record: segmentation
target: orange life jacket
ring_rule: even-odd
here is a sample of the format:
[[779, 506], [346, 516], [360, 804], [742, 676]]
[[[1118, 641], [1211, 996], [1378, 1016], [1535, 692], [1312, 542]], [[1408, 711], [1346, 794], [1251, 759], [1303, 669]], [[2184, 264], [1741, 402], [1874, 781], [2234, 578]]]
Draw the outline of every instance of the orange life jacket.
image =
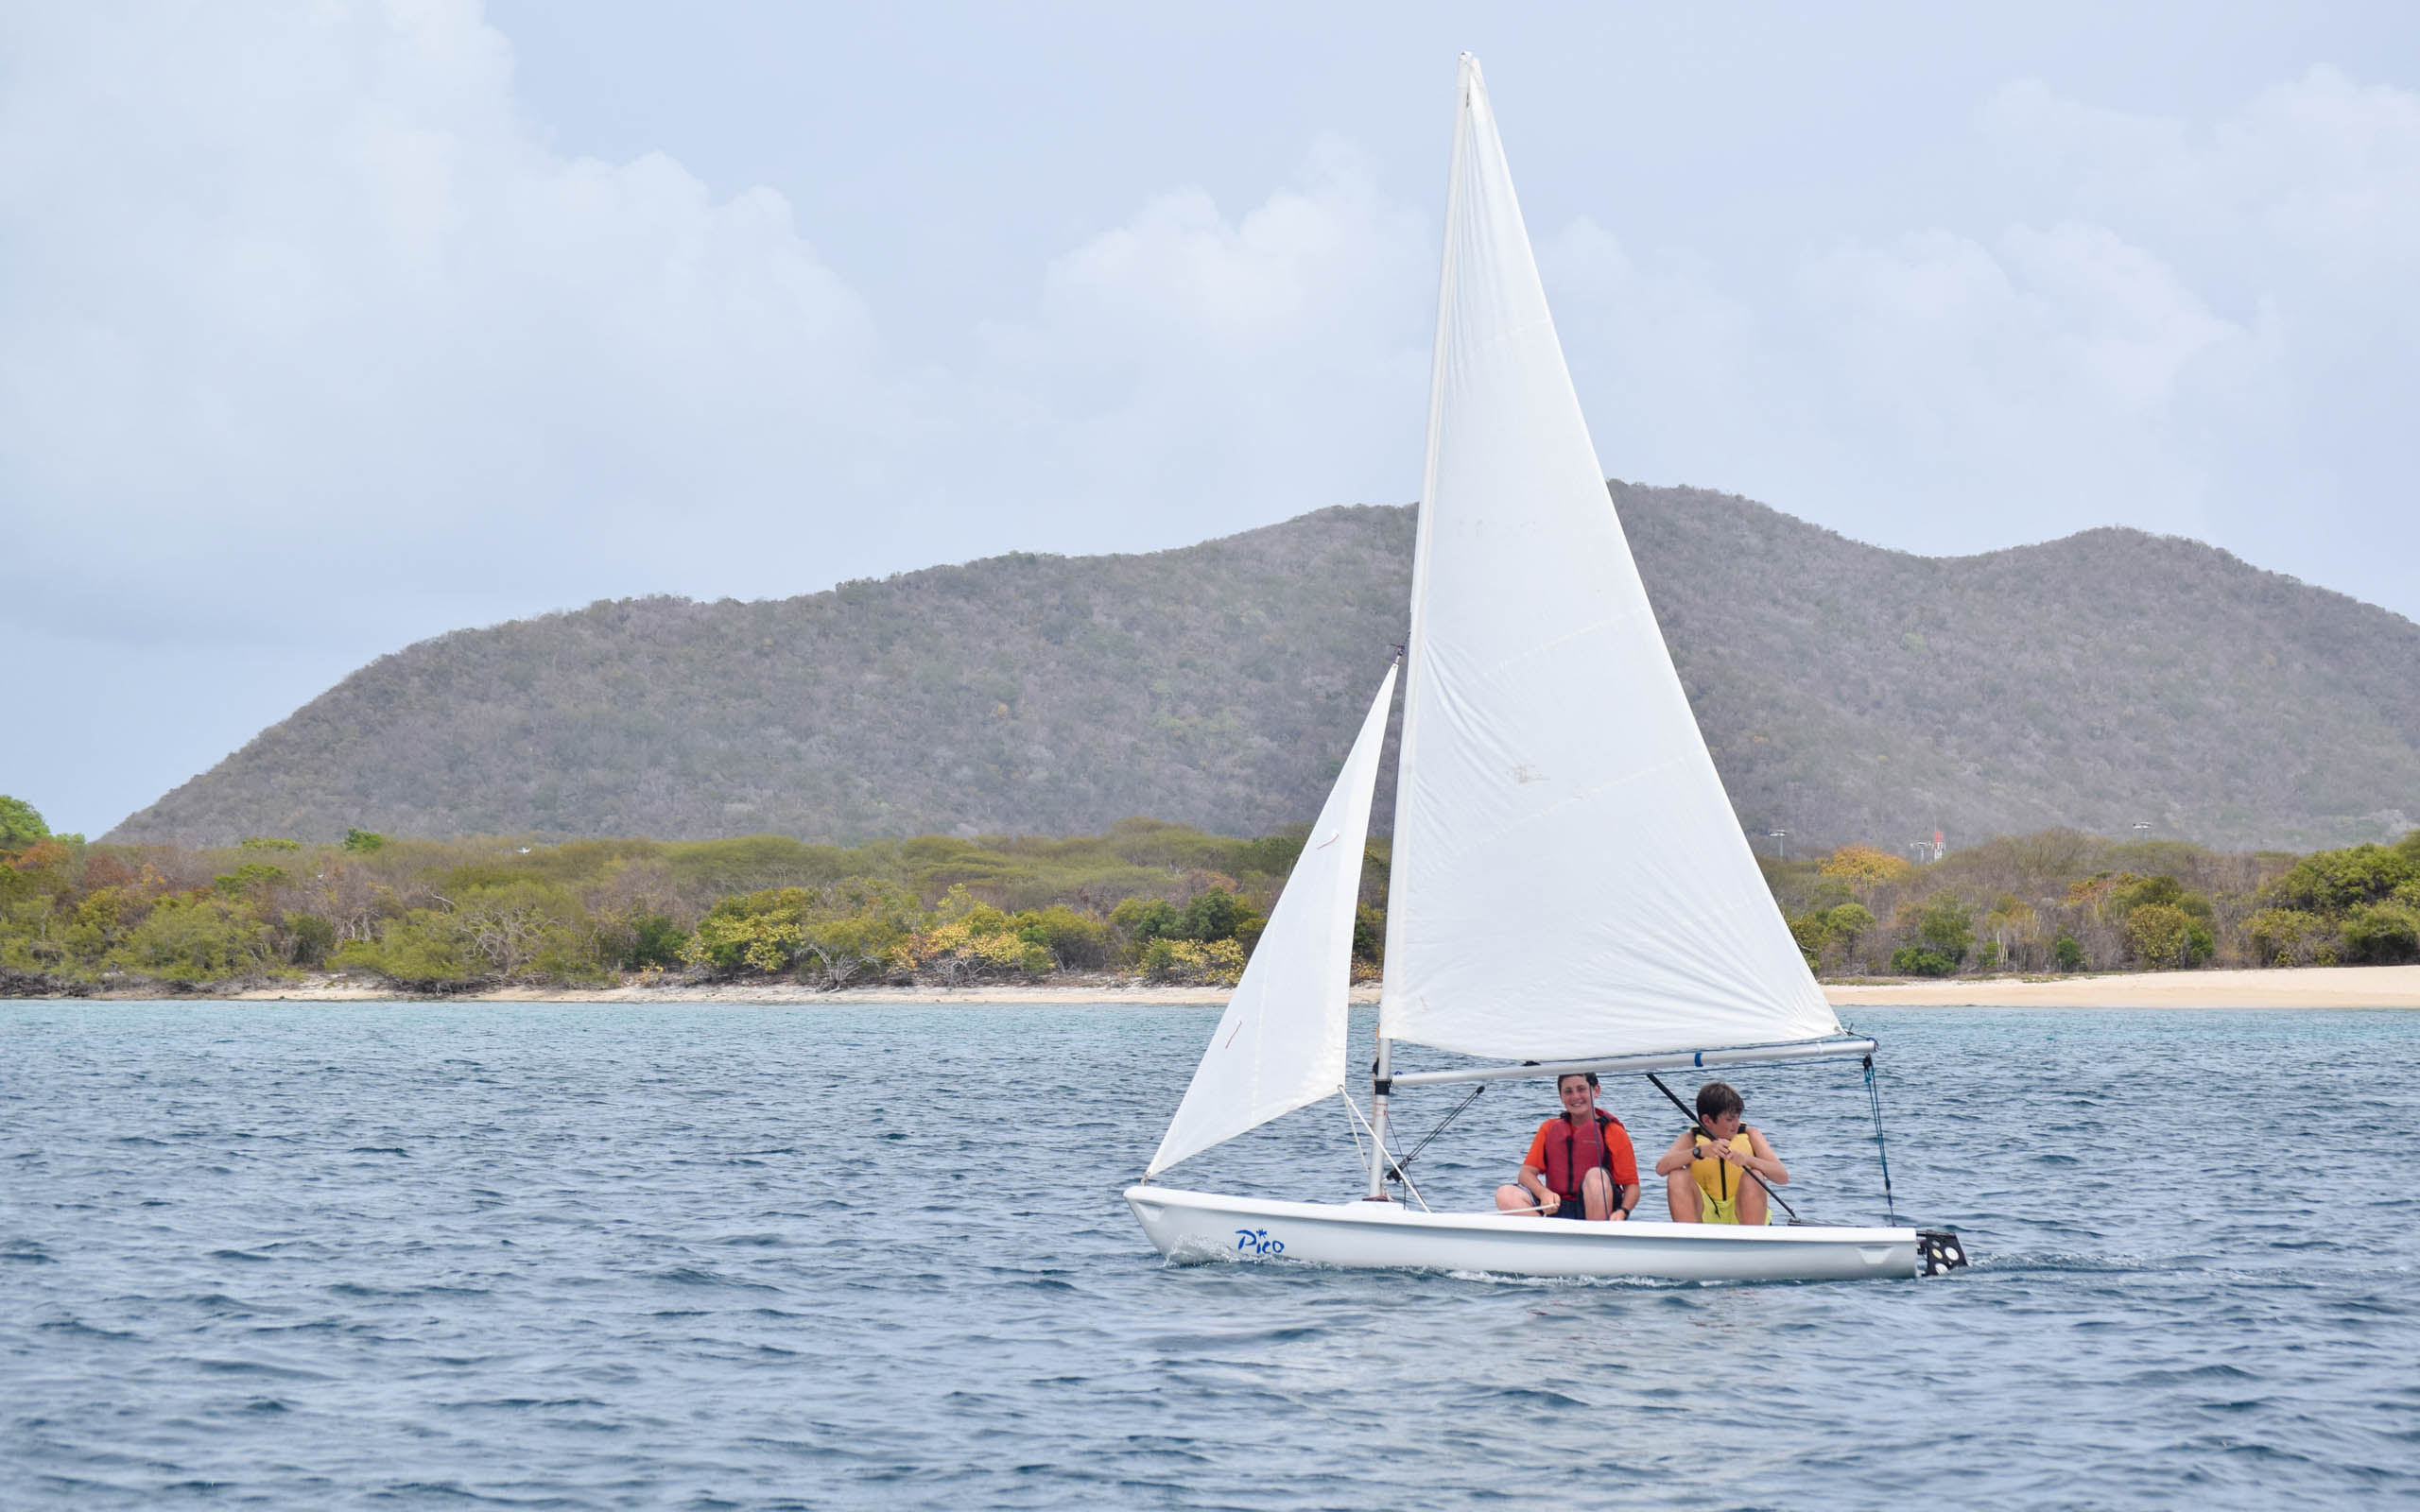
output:
[[[1581, 1194], [1581, 1184], [1588, 1165], [1581, 1163], [1578, 1132], [1566, 1115], [1549, 1120], [1563, 1125], [1560, 1141], [1550, 1133], [1544, 1143], [1546, 1165], [1542, 1175], [1549, 1190], [1564, 1197], [1577, 1199]], [[1609, 1129], [1622, 1130], [1621, 1123], [1601, 1108], [1595, 1109], [1597, 1124], [1597, 1168], [1603, 1169], [1616, 1187], [1616, 1202], [1620, 1184], [1615, 1171]]]

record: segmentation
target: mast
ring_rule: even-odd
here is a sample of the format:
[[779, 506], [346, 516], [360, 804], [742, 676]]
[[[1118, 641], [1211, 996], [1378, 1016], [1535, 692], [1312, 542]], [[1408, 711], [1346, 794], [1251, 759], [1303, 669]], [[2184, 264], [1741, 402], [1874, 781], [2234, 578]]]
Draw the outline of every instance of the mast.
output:
[[[1394, 813], [1394, 844], [1391, 850], [1385, 958], [1393, 963], [1406, 934], [1411, 897], [1395, 881], [1409, 874], [1404, 866], [1407, 809], [1414, 800], [1412, 776], [1422, 710], [1426, 700], [1426, 590], [1434, 543], [1432, 501], [1439, 471], [1440, 421], [1445, 396], [1450, 320], [1458, 262], [1456, 254], [1476, 59], [1466, 51], [1460, 56], [1436, 326], [1432, 352], [1432, 378], [1405, 656], [1405, 715], [1399, 749]], [[1369, 1197], [1385, 1199], [1387, 1109], [1391, 1085], [1392, 1041], [1385, 1032], [1383, 1008], [1374, 1061], [1372, 1092], [1374, 1146]]]
[[1392, 1088], [1391, 1064], [1391, 1041], [1381, 1036], [1376, 1042], [1376, 1057], [1374, 1062], [1371, 1125], [1373, 1138], [1368, 1192], [1365, 1200], [1390, 1200], [1386, 1186], [1391, 1160], [1386, 1144], [1389, 1123], [1388, 1105]]

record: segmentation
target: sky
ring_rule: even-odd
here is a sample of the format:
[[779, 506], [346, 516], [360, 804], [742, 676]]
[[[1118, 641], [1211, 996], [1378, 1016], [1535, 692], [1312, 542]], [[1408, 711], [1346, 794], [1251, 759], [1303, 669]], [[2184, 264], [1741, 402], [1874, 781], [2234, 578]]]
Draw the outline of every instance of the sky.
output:
[[642, 593], [768, 598], [992, 553], [1157, 550], [1342, 504], [1415, 497], [1457, 52], [1481, 58], [1582, 404], [1610, 474], [1737, 492], [1863, 541], [1927, 554], [1980, 552], [2116, 524], [2204, 539], [2254, 562], [2420, 617], [2420, 10], [2406, 4], [1461, 6], [836, 6], [545, 0], [49, 5], [0, 0], [0, 784], [63, 829], [99, 834], [372, 659], [442, 631]]

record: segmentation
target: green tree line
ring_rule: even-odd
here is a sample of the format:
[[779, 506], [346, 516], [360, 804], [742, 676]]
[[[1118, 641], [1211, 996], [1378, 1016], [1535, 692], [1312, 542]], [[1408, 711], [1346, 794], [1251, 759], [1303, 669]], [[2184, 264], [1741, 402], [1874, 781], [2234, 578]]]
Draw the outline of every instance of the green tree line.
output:
[[[1238, 977], [1303, 844], [1300, 831], [1241, 840], [1140, 818], [1090, 837], [929, 836], [832, 847], [775, 835], [700, 842], [392, 839], [356, 828], [332, 846], [264, 835], [223, 850], [99, 844], [51, 833], [29, 804], [0, 796], [0, 992], [225, 990], [332, 971], [408, 992], [458, 992], [512, 984], [579, 986], [660, 978], [788, 982], [815, 991], [871, 985], [1129, 980], [1217, 985]], [[1837, 976], [2385, 963], [2420, 960], [2420, 830], [2396, 842], [2307, 853], [2223, 853], [2175, 841], [2119, 843], [2068, 830], [1995, 839], [1924, 866], [1859, 845], [1813, 860], [1765, 863], [1766, 877], [1811, 966]], [[1368, 847], [1356, 939], [1357, 972], [1374, 977], [1382, 964], [1387, 850], [1383, 839]]]
[[1923, 866], [1861, 845], [1800, 862], [1764, 861], [1766, 875], [1810, 965], [1827, 975], [1946, 975], [1967, 973], [2391, 964], [2420, 960], [2420, 829], [2395, 842], [2309, 852], [2224, 853], [2179, 841], [2118, 842], [2064, 829], [1993, 840]]
[[[458, 992], [511, 984], [607, 985], [637, 977], [786, 981], [822, 991], [854, 986], [1110, 979], [1218, 985], [1237, 979], [1303, 843], [1300, 832], [1240, 840], [1146, 819], [1126, 820], [1102, 835], [1071, 838], [926, 836], [840, 847], [770, 836], [696, 842], [598, 840], [548, 845], [483, 838], [439, 842], [392, 838], [355, 828], [336, 846], [261, 836], [223, 849], [106, 845], [50, 835], [29, 805], [0, 799], [0, 991], [209, 990], [335, 971], [416, 992]], [[1374, 974], [1383, 931], [1384, 843], [1372, 847], [1357, 942], [1364, 971]]]

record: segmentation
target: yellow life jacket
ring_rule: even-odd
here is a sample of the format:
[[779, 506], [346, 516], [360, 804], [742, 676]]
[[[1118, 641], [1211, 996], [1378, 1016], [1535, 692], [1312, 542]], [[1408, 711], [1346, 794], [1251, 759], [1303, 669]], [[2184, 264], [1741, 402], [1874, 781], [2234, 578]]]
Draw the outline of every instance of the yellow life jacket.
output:
[[[1754, 1179], [1743, 1170], [1717, 1157], [1712, 1150], [1714, 1140], [1701, 1129], [1694, 1135], [1695, 1155], [1688, 1167], [1691, 1177], [1704, 1194], [1726, 1207], [1737, 1200], [1740, 1188]], [[1743, 1141], [1742, 1153], [1752, 1155], [1755, 1152], [1748, 1127], [1744, 1125], [1731, 1138], [1736, 1144]]]

